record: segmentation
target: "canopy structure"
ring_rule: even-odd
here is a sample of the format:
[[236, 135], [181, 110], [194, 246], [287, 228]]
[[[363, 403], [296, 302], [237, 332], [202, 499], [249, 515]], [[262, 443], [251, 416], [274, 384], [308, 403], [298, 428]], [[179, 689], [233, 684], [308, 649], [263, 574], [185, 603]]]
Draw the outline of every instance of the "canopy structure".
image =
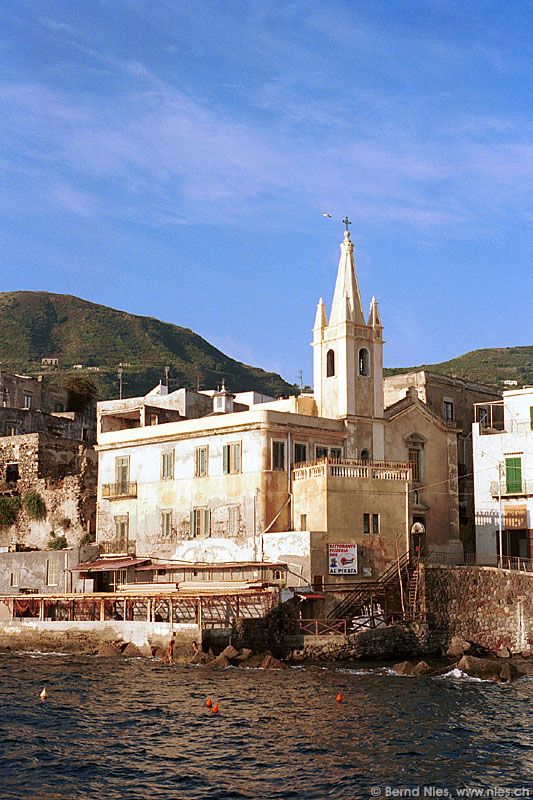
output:
[[72, 570], [82, 572], [103, 572], [108, 571], [121, 570], [146, 564], [151, 560], [149, 559], [137, 559], [130, 557], [126, 558], [112, 559], [108, 558], [99, 559], [89, 562], [83, 562], [73, 567]]

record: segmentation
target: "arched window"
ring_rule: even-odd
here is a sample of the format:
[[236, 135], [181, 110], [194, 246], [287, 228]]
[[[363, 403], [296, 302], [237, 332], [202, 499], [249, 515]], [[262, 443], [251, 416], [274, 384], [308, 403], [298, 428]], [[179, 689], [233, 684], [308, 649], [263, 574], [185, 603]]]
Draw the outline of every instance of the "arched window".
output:
[[359, 375], [366, 376], [370, 376], [370, 360], [369, 351], [365, 348], [361, 348], [359, 351]]
[[370, 459], [370, 454], [368, 449], [363, 449], [361, 452], [360, 456], [361, 460], [365, 461], [369, 461]]
[[327, 351], [326, 362], [326, 377], [330, 377], [335, 375], [335, 352], [331, 349]]

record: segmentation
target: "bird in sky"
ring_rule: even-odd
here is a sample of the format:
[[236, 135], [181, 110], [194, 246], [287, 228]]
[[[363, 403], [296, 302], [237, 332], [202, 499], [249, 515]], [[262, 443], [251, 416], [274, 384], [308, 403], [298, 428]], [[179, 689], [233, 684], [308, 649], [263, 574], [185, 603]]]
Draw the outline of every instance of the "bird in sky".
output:
[[331, 219], [332, 217], [332, 215], [326, 212], [322, 212], [324, 217]]

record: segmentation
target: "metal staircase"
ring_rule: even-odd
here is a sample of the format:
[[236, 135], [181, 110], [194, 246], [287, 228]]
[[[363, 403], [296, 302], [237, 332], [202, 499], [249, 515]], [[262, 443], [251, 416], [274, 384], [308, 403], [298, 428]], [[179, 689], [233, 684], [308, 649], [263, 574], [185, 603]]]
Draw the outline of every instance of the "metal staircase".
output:
[[406, 553], [392, 564], [376, 581], [359, 581], [350, 593], [328, 614], [328, 618], [342, 618], [347, 619], [360, 615], [365, 607], [373, 607], [378, 603], [382, 608], [386, 617], [392, 615], [411, 615], [415, 612], [418, 589], [418, 571], [415, 563], [410, 553]]

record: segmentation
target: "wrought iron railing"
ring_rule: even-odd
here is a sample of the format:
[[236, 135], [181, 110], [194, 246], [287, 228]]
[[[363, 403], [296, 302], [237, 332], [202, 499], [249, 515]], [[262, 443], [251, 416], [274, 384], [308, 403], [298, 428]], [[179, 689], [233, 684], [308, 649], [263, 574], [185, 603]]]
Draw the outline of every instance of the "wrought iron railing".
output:
[[119, 482], [117, 483], [102, 484], [102, 498], [108, 499], [129, 498], [137, 498], [137, 482]]
[[493, 497], [501, 496], [524, 495], [533, 494], [533, 480], [522, 480], [515, 483], [504, 481], [491, 481], [490, 486], [490, 492]]
[[485, 554], [467, 553], [462, 556], [461, 555], [440, 551], [430, 550], [421, 556], [420, 560], [424, 563], [428, 564], [448, 566], [489, 566], [512, 570], [527, 572], [533, 572], [533, 560], [525, 558], [504, 555], [500, 557], [496, 554]]

